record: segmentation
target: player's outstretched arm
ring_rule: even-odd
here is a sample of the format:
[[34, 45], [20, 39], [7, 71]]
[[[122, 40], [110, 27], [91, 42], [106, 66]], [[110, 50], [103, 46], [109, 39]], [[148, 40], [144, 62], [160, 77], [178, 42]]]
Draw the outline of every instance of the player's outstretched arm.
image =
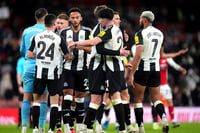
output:
[[181, 67], [180, 66], [179, 70], [184, 76], [187, 72], [187, 70], [185, 68]]
[[189, 49], [184, 49], [177, 51], [179, 52], [171, 53], [164, 53], [164, 48], [162, 47], [160, 51], [160, 58], [173, 58], [181, 55], [187, 52], [188, 50]]
[[102, 39], [98, 37], [96, 37], [90, 40], [87, 40], [74, 42], [75, 44], [75, 46], [85, 46], [89, 47], [94, 46], [103, 41], [102, 40]]

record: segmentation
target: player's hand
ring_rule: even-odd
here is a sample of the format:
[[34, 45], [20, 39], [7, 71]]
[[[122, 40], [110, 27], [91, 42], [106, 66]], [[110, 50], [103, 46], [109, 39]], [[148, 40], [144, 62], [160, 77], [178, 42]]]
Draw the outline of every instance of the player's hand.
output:
[[185, 53], [189, 50], [187, 49], [189, 48], [181, 50], [177, 53], [180, 55]]
[[126, 63], [124, 64], [126, 68], [130, 70], [132, 68], [132, 64], [130, 63]]
[[126, 56], [127, 57], [129, 55], [130, 51], [125, 49], [128, 47], [123, 47], [125, 48], [121, 48], [120, 53], [121, 56]]
[[127, 83], [127, 84], [133, 88], [134, 88], [134, 83], [133, 85], [134, 78], [133, 74], [131, 74], [129, 75], [129, 79]]
[[66, 60], [73, 60], [74, 58], [74, 56], [71, 52], [68, 54], [67, 54], [66, 58], [67, 56]]
[[179, 70], [181, 71], [184, 76], [187, 72], [187, 70], [181, 67]]
[[80, 50], [84, 50], [84, 47], [82, 46], [76, 46], [76, 48]]
[[75, 48], [76, 45], [74, 41], [72, 39], [71, 41], [67, 41], [68, 45], [69, 52], [70, 51], [72, 50], [69, 50]]
[[24, 93], [23, 88], [24, 87], [20, 86], [19, 86], [18, 90], [19, 88], [19, 93], [22, 94]]

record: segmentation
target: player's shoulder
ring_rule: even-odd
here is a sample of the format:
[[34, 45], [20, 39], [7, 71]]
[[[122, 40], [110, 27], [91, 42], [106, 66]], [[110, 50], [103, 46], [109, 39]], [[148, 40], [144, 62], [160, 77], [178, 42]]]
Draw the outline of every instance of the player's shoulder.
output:
[[153, 26], [148, 26], [150, 27], [147, 27], [143, 29], [142, 28], [142, 33], [146, 34], [145, 33], [147, 34], [151, 32], [151, 33], [155, 32], [154, 33], [156, 32], [160, 34], [161, 35], [163, 35], [162, 31], [157, 28]]
[[121, 30], [118, 26], [114, 25], [113, 25], [109, 27], [110, 29], [118, 32], [121, 32]]
[[97, 24], [93, 27], [92, 32], [94, 32], [98, 29], [100, 29], [100, 24], [99, 23]]
[[111, 25], [109, 26], [105, 29], [106, 34], [107, 33], [112, 32], [113, 31], [117, 29], [118, 28], [113, 25]]
[[60, 33], [65, 32], [69, 30], [72, 30], [71, 26], [67, 26], [69, 27], [63, 28], [60, 32]]
[[60, 38], [60, 35], [55, 32], [51, 31], [48, 33], [50, 34], [54, 37]]
[[18, 60], [18, 62], [24, 58], [21, 57], [19, 58], [18, 58], [17, 62]]
[[100, 29], [100, 23], [96, 24], [93, 28], [93, 29], [99, 27]]
[[99, 23], [95, 25], [92, 30], [91, 33], [92, 36], [96, 36], [100, 31], [100, 24]]
[[60, 36], [56, 33], [52, 31], [44, 30], [46, 31], [41, 32], [35, 35], [48, 35], [53, 37], [57, 37], [60, 38]]
[[89, 27], [83, 26], [82, 26], [82, 29], [90, 32], [93, 30]]
[[111, 30], [112, 35], [118, 37], [119, 36], [123, 36], [123, 34], [121, 30], [118, 26], [114, 25], [110, 27], [110, 32]]
[[36, 24], [31, 26], [30, 26], [24, 29], [23, 34], [27, 34], [31, 32], [35, 32], [35, 33], [44, 31], [45, 29], [46, 31], [46, 27], [42, 24]]
[[28, 26], [30, 27], [26, 27], [23, 32], [23, 34], [25, 34], [30, 31], [33, 27], [34, 26]]
[[61, 36], [58, 34], [54, 32], [51, 33], [55, 38], [60, 39], [61, 39]]
[[152, 26], [155, 31], [161, 33], [159, 34], [163, 34], [161, 30], [153, 26]]
[[41, 31], [43, 32], [40, 32], [34, 35], [34, 37], [40, 36], [46, 33], [46, 31]]
[[144, 29], [141, 29], [139, 30], [135, 33], [137, 35], [142, 33]]

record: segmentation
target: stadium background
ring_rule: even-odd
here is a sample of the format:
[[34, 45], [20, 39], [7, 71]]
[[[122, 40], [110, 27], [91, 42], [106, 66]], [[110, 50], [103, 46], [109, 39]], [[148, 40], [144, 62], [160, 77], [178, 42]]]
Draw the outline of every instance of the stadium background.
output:
[[[121, 17], [123, 26], [127, 31], [130, 36], [130, 43], [134, 34], [138, 28], [138, 18], [142, 10], [151, 10], [155, 13], [156, 17], [154, 25], [162, 30], [165, 35], [165, 52], [174, 52], [184, 48], [189, 48], [189, 52], [179, 57], [175, 58], [175, 61], [187, 69], [188, 73], [184, 76], [169, 67], [169, 72], [168, 76], [170, 85], [173, 91], [175, 108], [178, 113], [181, 107], [185, 108], [189, 108], [192, 110], [197, 108], [197, 114], [194, 113], [195, 121], [200, 121], [200, 110], [198, 106], [200, 106], [200, 63], [199, 59], [200, 55], [200, 11], [197, 5], [198, 1], [180, 0], [107, 0], [59, 0], [61, 1], [53, 0], [1, 0], [0, 3], [0, 108], [1, 114], [9, 112], [10, 111], [4, 109], [16, 108], [18, 103], [18, 89], [16, 81], [16, 64], [17, 60], [20, 56], [19, 50], [20, 38], [24, 28], [35, 24], [34, 13], [35, 10], [40, 7], [45, 7], [49, 12], [57, 14], [64, 11], [66, 12], [69, 8], [76, 6], [80, 8], [83, 12], [83, 25], [88, 26], [92, 28], [97, 22], [93, 14], [93, 9], [98, 5], [105, 4], [119, 12]], [[149, 104], [148, 89], [144, 101], [148, 107]], [[188, 117], [187, 113], [183, 116]], [[13, 110], [11, 110], [11, 114], [13, 114]], [[5, 120], [0, 116], [3, 121]]]

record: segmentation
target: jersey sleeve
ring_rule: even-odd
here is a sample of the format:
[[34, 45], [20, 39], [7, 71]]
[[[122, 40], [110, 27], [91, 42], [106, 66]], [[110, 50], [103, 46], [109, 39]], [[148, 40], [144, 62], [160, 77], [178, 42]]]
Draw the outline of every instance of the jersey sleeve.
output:
[[180, 64], [179, 66], [172, 58], [167, 58], [167, 61], [170, 66], [177, 70], [180, 68]]
[[61, 37], [61, 41], [60, 46], [62, 51], [64, 55], [68, 53], [67, 45], [66, 42], [62, 36], [59, 37]]
[[35, 36], [34, 36], [31, 42], [31, 44], [29, 48], [29, 50], [33, 52], [35, 47]]
[[96, 45], [96, 49], [98, 54], [109, 55], [120, 55], [120, 47], [119, 50], [114, 50], [116, 51], [108, 49], [107, 50], [104, 46], [104, 43], [102, 42]]
[[26, 33], [23, 32], [20, 46], [20, 53], [21, 53], [24, 58], [25, 56], [25, 43], [24, 38], [25, 40], [24, 34]]
[[91, 39], [91, 35], [92, 31], [90, 28], [87, 28], [86, 33], [86, 40], [90, 40]]
[[136, 45], [143, 45], [143, 41], [142, 32], [140, 31], [136, 33], [134, 39]]
[[22, 74], [23, 71], [22, 68], [23, 70], [22, 65], [23, 65], [20, 57], [17, 62], [16, 72], [20, 74]]
[[112, 39], [112, 35], [111, 30], [113, 28], [110, 28], [104, 31], [102, 31], [96, 36], [99, 37], [100, 37], [103, 42], [108, 40], [111, 39]]
[[60, 35], [61, 36], [64, 38], [62, 39], [66, 38], [66, 31], [65, 30], [61, 30]]

